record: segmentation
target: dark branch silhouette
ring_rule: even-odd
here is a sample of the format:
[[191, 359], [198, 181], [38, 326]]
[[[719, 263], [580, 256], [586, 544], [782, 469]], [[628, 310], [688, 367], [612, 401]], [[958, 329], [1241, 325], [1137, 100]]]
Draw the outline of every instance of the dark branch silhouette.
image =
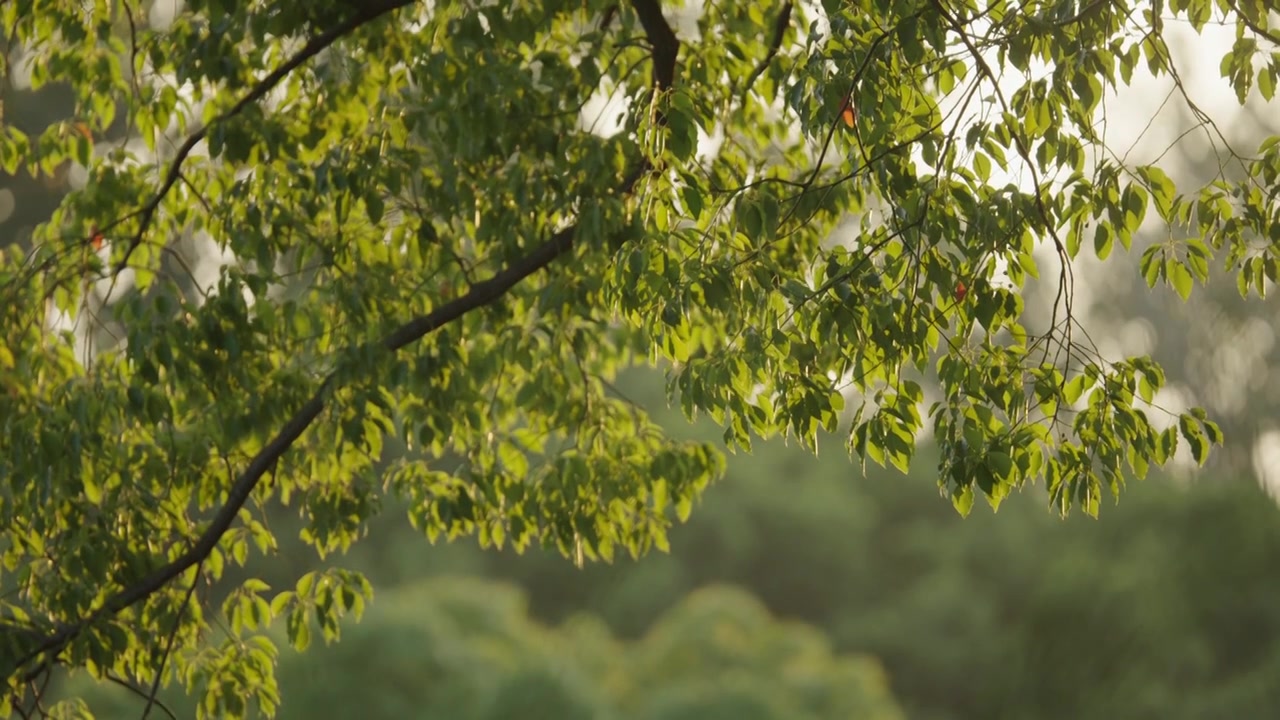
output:
[[753, 70], [744, 83], [741, 95], [744, 102], [754, 83], [765, 71], [776, 56], [779, 51], [787, 29], [789, 25], [794, 3], [790, 0], [786, 1], [775, 21], [773, 38], [772, 37], [766, 54]]
[[[633, 5], [646, 35], [652, 53], [652, 92], [655, 99], [670, 90], [674, 84], [675, 70], [679, 48], [679, 42], [661, 10], [660, 3], [656, 0], [633, 0]], [[660, 107], [656, 107], [653, 118], [657, 127], [665, 127], [667, 123], [667, 116]]]

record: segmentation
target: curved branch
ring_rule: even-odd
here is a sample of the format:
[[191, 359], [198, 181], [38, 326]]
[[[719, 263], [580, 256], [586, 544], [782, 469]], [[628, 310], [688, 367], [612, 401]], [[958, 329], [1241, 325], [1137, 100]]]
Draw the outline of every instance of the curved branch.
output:
[[[179, 557], [156, 570], [140, 581], [122, 590], [80, 621], [66, 626], [46, 638], [18, 661], [16, 668], [24, 667], [40, 656], [59, 651], [97, 620], [116, 614], [144, 600], [167, 585], [184, 572], [205, 560], [232, 524], [258, 482], [316, 420], [325, 408], [328, 395], [334, 384], [334, 375], [325, 379], [312, 397], [290, 419], [271, 441], [258, 452], [232, 484], [225, 502], [193, 545]], [[473, 285], [468, 293], [444, 305], [427, 315], [409, 320], [386, 337], [380, 344], [386, 351], [394, 352], [459, 319], [469, 312], [493, 303], [521, 281], [545, 267], [572, 247], [578, 226], [573, 225], [557, 233], [520, 260], [489, 278]], [[623, 181], [621, 193], [629, 193], [643, 174], [643, 167]]]
[[[228, 489], [227, 499], [191, 547], [138, 582], [115, 593], [97, 609], [75, 623], [64, 625], [20, 657], [11, 671], [16, 672], [44, 657], [25, 675], [34, 676], [49, 666], [53, 657], [95, 622], [115, 615], [147, 599], [189, 569], [204, 562], [233, 523], [257, 484], [320, 416], [336, 378], [330, 374], [311, 397], [252, 459]], [[578, 233], [576, 224], [559, 231], [522, 258], [487, 279], [472, 285], [467, 293], [428, 314], [409, 320], [384, 338], [380, 344], [385, 352], [394, 352], [459, 319], [470, 312], [496, 302], [520, 282], [544, 268], [571, 249]], [[255, 87], [234, 108], [212, 122], [230, 117], [264, 94], [290, 72], [346, 32], [389, 11], [411, 4], [414, 0], [383, 0], [320, 36]], [[653, 79], [655, 92], [665, 91], [673, 85], [679, 45], [656, 0], [633, 0], [653, 47]], [[179, 180], [181, 161], [208, 130], [208, 124], [185, 142], [160, 192], [143, 208], [144, 220], [149, 220], [164, 194]], [[652, 167], [648, 160], [641, 160], [621, 184], [619, 194], [628, 195]]]

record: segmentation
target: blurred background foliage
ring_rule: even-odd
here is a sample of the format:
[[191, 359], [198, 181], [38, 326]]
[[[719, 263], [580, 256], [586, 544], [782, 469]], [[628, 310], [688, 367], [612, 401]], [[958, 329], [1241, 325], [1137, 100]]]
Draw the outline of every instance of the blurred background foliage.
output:
[[[817, 720], [821, 718], [899, 719], [904, 715], [890, 696], [886, 678], [877, 661], [864, 657], [834, 655], [827, 639], [815, 628], [777, 621], [746, 591], [712, 586], [690, 594], [660, 618], [643, 637], [630, 642], [617, 639], [599, 618], [578, 613], [552, 630], [529, 618], [526, 593], [510, 584], [474, 578], [442, 577], [389, 588], [362, 622], [345, 630], [342, 642], [301, 652], [285, 649], [279, 667], [283, 719], [327, 717], [455, 719], [459, 720], [639, 718], [657, 720]], [[106, 718], [138, 717], [146, 699], [112, 685], [89, 690], [79, 684], [96, 716]], [[176, 717], [194, 716], [191, 701], [171, 691], [160, 696]]]
[[[1260, 718], [1280, 715], [1280, 509], [1255, 481], [1262, 472], [1251, 449], [1276, 416], [1274, 300], [1245, 305], [1225, 282], [1198, 304], [1183, 306], [1143, 287], [1132, 261], [1113, 265], [1095, 290], [1095, 315], [1110, 338], [1142, 337], [1171, 378], [1228, 420], [1224, 457], [1195, 479], [1155, 477], [1134, 488], [1100, 520], [1055, 518], [1036, 490], [1008, 500], [998, 515], [980, 511], [964, 522], [937, 493], [927, 443], [908, 478], [870, 467], [864, 478], [834, 437], [819, 458], [778, 443], [759, 443], [753, 455], [731, 457], [729, 473], [671, 539], [672, 554], [576, 569], [557, 555], [481, 550], [471, 542], [430, 546], [408, 525], [402, 508], [386, 506], [366, 539], [344, 557], [321, 561], [289, 531], [296, 518], [279, 512], [273, 523], [284, 543], [277, 555], [255, 563], [256, 575], [285, 588], [303, 571], [335, 563], [367, 573], [378, 594], [363, 622], [346, 626], [341, 643], [281, 654], [282, 717], [451, 718], [710, 718], [991, 718]], [[0, 177], [0, 245], [25, 241], [69, 189], [64, 173], [47, 177]], [[70, 102], [56, 87], [38, 93], [6, 86], [3, 93], [4, 120], [32, 133], [66, 115]], [[618, 388], [673, 431], [714, 439], [721, 431], [705, 423], [689, 425], [665, 402], [659, 373], [636, 370]], [[120, 687], [104, 686], [91, 694], [100, 717], [137, 717], [142, 703]], [[193, 714], [178, 693], [161, 694], [179, 718]]]
[[[285, 588], [300, 572], [332, 562], [367, 573], [377, 592], [363, 623], [348, 625], [336, 646], [315, 645], [303, 655], [281, 651], [282, 717], [512, 717], [599, 718], [891, 718], [1143, 718], [1270, 717], [1280, 708], [1280, 579], [1280, 509], [1255, 483], [1227, 478], [1154, 478], [1136, 486], [1098, 521], [1081, 516], [1062, 521], [1046, 510], [1042, 494], [1030, 491], [963, 521], [936, 491], [925, 456], [912, 477], [871, 469], [863, 479], [833, 437], [830, 452], [815, 459], [802, 449], [761, 442], [751, 456], [733, 456], [726, 480], [711, 489], [687, 525], [674, 529], [671, 554], [578, 569], [556, 554], [483, 551], [470, 542], [430, 546], [409, 526], [400, 508], [386, 507], [367, 537], [345, 557], [322, 561], [297, 541], [257, 566], [268, 583]], [[664, 402], [659, 373], [635, 370], [618, 390], [690, 434], [719, 433], [707, 422], [688, 426]], [[94, 706], [102, 718], [135, 717], [141, 701], [113, 687]], [[291, 517], [281, 515], [275, 529], [285, 538]]]

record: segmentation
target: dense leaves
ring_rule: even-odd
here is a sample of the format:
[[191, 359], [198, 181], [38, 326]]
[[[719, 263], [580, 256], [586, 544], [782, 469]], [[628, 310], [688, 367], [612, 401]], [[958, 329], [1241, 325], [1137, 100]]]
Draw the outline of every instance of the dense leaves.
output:
[[[371, 594], [362, 577], [336, 571], [300, 580], [290, 592], [247, 582], [222, 609], [203, 601], [206, 586], [276, 546], [263, 508], [281, 502], [305, 516], [303, 536], [321, 555], [349, 548], [386, 495], [402, 498], [428, 538], [476, 535], [486, 544], [553, 547], [581, 562], [666, 547], [666, 531], [724, 466], [711, 445], [672, 441], [611, 387], [615, 372], [632, 362], [663, 361], [683, 409], [715, 418], [734, 447], [781, 433], [812, 449], [849, 414], [849, 448], [861, 458], [906, 469], [926, 427], [940, 441], [939, 483], [962, 513], [981, 495], [996, 506], [1012, 489], [1043, 480], [1056, 507], [1097, 514], [1103, 494], [1169, 460], [1182, 443], [1200, 463], [1221, 433], [1201, 410], [1171, 416], [1150, 403], [1165, 377], [1148, 358], [1103, 358], [1073, 315], [1074, 261], [1083, 246], [1105, 259], [1149, 218], [1170, 228], [1169, 241], [1143, 255], [1143, 276], [1188, 296], [1216, 262], [1261, 294], [1275, 277], [1274, 234], [1280, 151], [1274, 139], [1200, 187], [1177, 187], [1157, 164], [1126, 164], [1097, 128], [1104, 100], [1141, 72], [1178, 77], [1162, 32], [1166, 22], [1229, 22], [1239, 34], [1220, 69], [1238, 95], [1275, 93], [1275, 37], [1261, 3], [973, 3], [953, 1], [661, 6], [656, 1], [471, 4], [190, 1], [174, 12], [117, 1], [26, 0], [0, 6], [8, 75], [73, 96], [70, 115], [32, 131], [6, 126], [0, 136], [0, 164], [33, 177], [78, 173], [75, 188], [28, 241], [8, 245], [0, 263], [1, 526], [5, 533], [0, 665], [12, 691], [33, 690], [52, 665], [201, 689], [205, 715], [239, 715], [250, 701], [273, 707], [272, 645], [253, 638], [272, 617], [286, 617], [290, 643], [306, 646], [315, 627], [329, 640]], [[1039, 281], [1058, 290], [1050, 320], [1031, 327], [1023, 293]]]

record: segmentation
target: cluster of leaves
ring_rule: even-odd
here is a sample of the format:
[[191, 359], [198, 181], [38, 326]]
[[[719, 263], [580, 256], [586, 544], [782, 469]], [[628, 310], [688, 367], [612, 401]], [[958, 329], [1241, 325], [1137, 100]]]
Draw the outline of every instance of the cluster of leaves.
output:
[[[948, 0], [832, 2], [794, 14], [791, 5], [706, 5], [678, 36], [656, 0], [431, 6], [400, 0], [367, 3], [192, 0], [169, 23], [149, 28], [135, 3], [29, 0], [0, 8], [18, 66], [73, 89], [76, 116], [33, 137], [8, 127], [0, 140], [5, 171], [47, 172], [74, 160], [88, 175], [27, 247], [8, 247], [0, 267], [0, 327], [13, 342], [0, 357], [5, 590], [0, 668], [15, 692], [60, 662], [149, 684], [178, 679], [207, 692], [206, 713], [239, 713], [245, 699], [274, 700], [269, 667], [231, 662], [256, 646], [233, 631], [217, 656], [197, 648], [211, 630], [201, 588], [275, 544], [262, 508], [279, 500], [306, 516], [305, 538], [322, 554], [350, 547], [387, 492], [410, 499], [414, 521], [431, 537], [476, 534], [491, 544], [545, 544], [584, 561], [665, 546], [664, 533], [724, 466], [709, 445], [674, 442], [608, 388], [618, 369], [641, 358], [673, 363], [672, 386], [689, 413], [709, 412], [742, 447], [755, 435], [786, 434], [815, 449], [819, 430], [836, 428], [848, 397], [857, 399], [850, 445], [861, 457], [906, 467], [925, 419], [926, 377], [942, 391], [927, 411], [943, 449], [941, 482], [961, 510], [1044, 477], [1059, 507], [1097, 512], [1100, 491], [1171, 457], [1177, 437], [1146, 417], [1163, 375], [1143, 358], [1111, 362], [1074, 338], [1071, 260], [1090, 234], [1099, 257], [1131, 240], [1150, 204], [1172, 229], [1196, 218], [1208, 231], [1201, 242], [1170, 240], [1154, 273], [1185, 294], [1215, 251], [1259, 284], [1273, 249], [1251, 246], [1275, 225], [1276, 145], [1206, 190], [1180, 194], [1156, 166], [1125, 167], [1093, 129], [1103, 92], [1129, 80], [1138, 62], [1177, 77], [1162, 36], [1165, 9], [1122, 2], [977, 4]], [[265, 601], [268, 613], [315, 614], [327, 630], [369, 590], [356, 576], [337, 576], [327, 601], [301, 593]], [[1058, 267], [1059, 304], [1046, 328], [1023, 328], [1021, 291], [1038, 277], [1045, 247]], [[176, 246], [199, 239], [219, 249], [217, 281], [204, 284]], [[1247, 37], [1274, 38], [1254, 4], [1217, 9]], [[1177, 425], [1198, 458], [1219, 433], [1203, 414], [1189, 413]], [[603, 93], [617, 98], [618, 132], [598, 132], [584, 106]], [[1237, 87], [1248, 86], [1254, 56], [1242, 44], [1225, 66]], [[1007, 94], [984, 51], [994, 48], [1000, 66], [1027, 79]], [[402, 441], [414, 454], [383, 469], [385, 439]], [[1208, 1], [1173, 4], [1167, 11], [1199, 22]], [[860, 109], [855, 129], [835, 130], [845, 101]], [[95, 330], [48, 333], [51, 316]], [[129, 138], [102, 135], [123, 114]], [[306, 644], [305, 622], [294, 620], [291, 641]], [[856, 238], [832, 234], [852, 217]], [[1029, 187], [997, 180], [1024, 173]], [[724, 139], [705, 153], [703, 135]], [[1036, 62], [1055, 69], [1034, 80]]]

